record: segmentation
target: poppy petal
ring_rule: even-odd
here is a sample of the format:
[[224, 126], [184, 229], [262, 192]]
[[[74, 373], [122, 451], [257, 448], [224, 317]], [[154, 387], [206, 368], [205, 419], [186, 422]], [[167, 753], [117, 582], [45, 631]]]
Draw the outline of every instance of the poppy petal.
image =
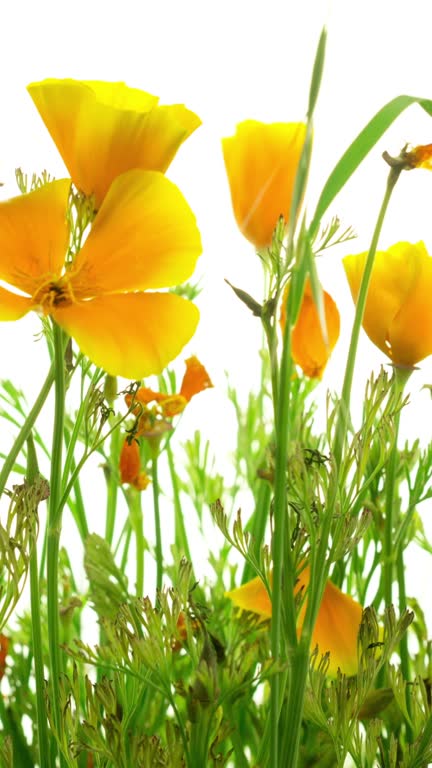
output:
[[32, 302], [30, 298], [20, 296], [0, 287], [0, 321], [13, 321], [18, 319], [25, 315], [32, 307]]
[[159, 107], [157, 97], [139, 90], [130, 88], [123, 83], [106, 83], [98, 81], [49, 80], [28, 85], [28, 91], [56, 145], [76, 187], [87, 195], [93, 195], [98, 209], [114, 178], [128, 170], [138, 168], [165, 172], [181, 144], [200, 124], [199, 118], [182, 105], [176, 105]]
[[[413, 365], [431, 352], [422, 352], [430, 347], [430, 334], [425, 337], [426, 347], [422, 344], [417, 328], [423, 328], [431, 310], [425, 311], [424, 301], [418, 303], [417, 309], [422, 308], [420, 315], [420, 325], [411, 325], [415, 318], [417, 293], [421, 287], [420, 274], [425, 276], [427, 284], [426, 290], [430, 292], [431, 268], [432, 262], [422, 242], [415, 245], [402, 241], [384, 251], [376, 252], [367, 298], [363, 322], [363, 327], [372, 342], [397, 364]], [[356, 303], [358, 296], [367, 254], [362, 254], [346, 256], [343, 263], [353, 298]], [[400, 325], [404, 320], [403, 306], [407, 303], [406, 326]], [[421, 356], [418, 358], [417, 345]]]
[[222, 144], [225, 164], [229, 182], [234, 213], [240, 231], [258, 249], [271, 245], [273, 233], [280, 217], [288, 220], [297, 170], [305, 138], [306, 128], [303, 123], [281, 123], [265, 124], [251, 119], [238, 124], [235, 136], [223, 139]]
[[192, 356], [185, 361], [186, 365], [186, 371], [183, 378], [181, 386], [180, 393], [187, 401], [190, 401], [192, 397], [208, 388], [213, 387], [210, 377], [205, 368], [200, 362], [196, 356]]
[[333, 299], [327, 292], [323, 291], [323, 298], [328, 344], [324, 339], [319, 316], [313, 297], [310, 281], [307, 281], [300, 311], [296, 324], [293, 329], [291, 338], [292, 344], [292, 354], [294, 362], [301, 367], [305, 375], [311, 378], [321, 378], [332, 351], [339, 337], [340, 327], [340, 318], [338, 309]]
[[178, 355], [195, 331], [200, 314], [194, 304], [171, 293], [137, 293], [107, 296], [54, 309], [52, 313], [54, 318], [75, 340], [84, 354], [111, 375], [120, 375], [129, 379], [140, 379], [147, 375], [160, 373], [167, 364]]
[[4, 201], [0, 203], [0, 279], [31, 295], [40, 287], [59, 277], [63, 267], [69, 242], [69, 229], [66, 217], [70, 183], [69, 178], [48, 183], [32, 192]]
[[172, 286], [182, 282], [190, 276], [202, 249], [200, 236], [195, 217], [178, 188], [161, 173], [133, 170], [120, 176], [114, 181], [93, 225], [92, 229], [70, 273], [70, 280], [76, 298], [90, 298], [101, 294]]

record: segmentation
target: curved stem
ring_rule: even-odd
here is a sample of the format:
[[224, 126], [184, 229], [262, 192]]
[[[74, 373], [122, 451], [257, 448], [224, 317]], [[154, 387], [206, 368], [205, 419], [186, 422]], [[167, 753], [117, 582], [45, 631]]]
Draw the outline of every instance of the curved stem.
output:
[[10, 451], [3, 464], [0, 474], [0, 496], [2, 495], [10, 473], [13, 469], [16, 460], [25, 443], [29, 436], [37, 418], [42, 408], [45, 403], [54, 381], [55, 375], [55, 363], [53, 362], [51, 366], [41, 390], [20, 431]]
[[[58, 565], [61, 522], [62, 457], [65, 403], [64, 342], [64, 334], [59, 326], [53, 323], [55, 378], [55, 403], [50, 482], [50, 493], [48, 513], [47, 566], [47, 596], [49, 655], [52, 690], [52, 702], [54, 722], [60, 744], [62, 741], [62, 721], [60, 707], [60, 676], [61, 670], [59, 628]], [[64, 764], [61, 754], [59, 763]]]
[[359, 291], [346, 366], [335, 434], [333, 454], [337, 468], [341, 461], [344, 441], [348, 424], [350, 409], [350, 398], [358, 344], [370, 281], [377, 248], [382, 227], [393, 190], [401, 172], [401, 168], [392, 167], [389, 173], [383, 201], [379, 212], [370, 247], [367, 257]]

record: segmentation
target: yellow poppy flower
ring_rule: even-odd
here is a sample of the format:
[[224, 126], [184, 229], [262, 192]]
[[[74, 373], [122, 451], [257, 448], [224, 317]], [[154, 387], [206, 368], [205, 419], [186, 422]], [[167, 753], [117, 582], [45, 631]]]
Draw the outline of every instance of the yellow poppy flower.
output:
[[222, 140], [224, 159], [229, 182], [234, 213], [240, 231], [258, 250], [271, 245], [274, 230], [281, 215], [287, 223], [290, 209], [297, 170], [305, 139], [306, 127], [303, 123], [281, 123], [265, 124], [251, 119], [239, 124], [235, 136]]
[[114, 179], [126, 171], [137, 168], [165, 172], [173, 159], [179, 147], [201, 123], [198, 117], [183, 105], [159, 106], [157, 97], [139, 90], [127, 87], [124, 83], [48, 79], [28, 86], [28, 91], [60, 153], [76, 187], [88, 196], [93, 195], [98, 209]]
[[[363, 326], [371, 341], [380, 349], [397, 365], [412, 367], [432, 353], [432, 259], [422, 242], [415, 244], [400, 242], [387, 249], [376, 253], [367, 297], [363, 322]], [[367, 253], [346, 256], [343, 262], [353, 298], [356, 303], [367, 255]]]
[[[338, 341], [340, 329], [340, 318], [338, 309], [333, 299], [327, 292], [323, 291], [323, 297], [327, 331], [327, 344], [324, 338], [317, 309], [313, 297], [309, 278], [305, 285], [301, 308], [296, 324], [293, 329], [291, 337], [291, 351], [294, 362], [300, 366], [306, 376], [310, 378], [321, 378], [333, 349]], [[283, 332], [285, 326], [286, 316], [286, 302], [289, 285], [286, 286], [281, 306], [280, 323]]]
[[[331, 582], [327, 581], [313, 634], [311, 648], [317, 646], [320, 654], [330, 653], [330, 660], [328, 674], [332, 676], [336, 676], [338, 668], [347, 676], [356, 675], [358, 666], [357, 655], [357, 637], [362, 617], [362, 607], [348, 595], [345, 594]], [[261, 579], [258, 577], [226, 594], [237, 607], [257, 614], [266, 619], [271, 618], [272, 612], [271, 600]], [[310, 574], [309, 567], [305, 567], [300, 575], [295, 588], [296, 593], [301, 589], [307, 590]], [[297, 630], [300, 635], [306, 609], [306, 600], [299, 613]]]
[[69, 240], [69, 230], [66, 218], [70, 181], [66, 179], [52, 182], [28, 194], [0, 203], [0, 279], [27, 295], [18, 295], [4, 288], [0, 288], [0, 320], [14, 320], [33, 309], [50, 316], [75, 339], [83, 353], [110, 374], [135, 379], [161, 371], [179, 352], [195, 331], [199, 313], [192, 303], [172, 293], [147, 291], [178, 284], [190, 276], [201, 250], [200, 237], [193, 214], [177, 187], [160, 173], [132, 169], [113, 182], [83, 246], [71, 266], [64, 266]]

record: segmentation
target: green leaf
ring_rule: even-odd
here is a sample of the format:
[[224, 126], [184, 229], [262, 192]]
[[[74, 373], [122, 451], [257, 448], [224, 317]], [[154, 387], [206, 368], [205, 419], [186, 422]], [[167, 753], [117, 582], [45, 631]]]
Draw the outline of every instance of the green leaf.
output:
[[322, 218], [329, 206], [360, 164], [394, 121], [406, 108], [417, 103], [432, 117], [432, 101], [406, 95], [401, 95], [389, 102], [377, 113], [360, 133], [344, 154], [336, 165], [325, 184], [318, 202], [310, 228], [311, 240], [316, 235]]

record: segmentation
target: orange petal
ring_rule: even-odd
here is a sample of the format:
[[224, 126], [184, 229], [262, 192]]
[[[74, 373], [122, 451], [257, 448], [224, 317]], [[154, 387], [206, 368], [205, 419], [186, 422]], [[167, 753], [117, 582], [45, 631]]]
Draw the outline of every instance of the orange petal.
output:
[[330, 662], [328, 674], [332, 676], [336, 676], [338, 668], [347, 676], [356, 675], [358, 666], [357, 655], [357, 638], [363, 611], [361, 605], [335, 586], [331, 581], [327, 581], [313, 634], [312, 639], [312, 647], [318, 645], [320, 655], [330, 651]]
[[138, 443], [134, 439], [130, 442], [125, 438], [121, 451], [119, 465], [121, 483], [134, 483], [134, 482], [139, 474], [141, 467], [140, 452]]
[[13, 321], [18, 319], [25, 315], [32, 307], [32, 302], [30, 298], [20, 296], [0, 287], [0, 321]]
[[265, 618], [270, 618], [272, 613], [272, 607], [271, 600], [262, 580], [258, 576], [250, 581], [237, 588], [226, 593], [226, 596], [231, 599], [234, 605], [244, 610], [250, 611], [259, 615]]
[[87, 195], [95, 194], [96, 208], [100, 205], [114, 179], [126, 171], [135, 168], [165, 172], [181, 144], [200, 124], [199, 118], [182, 105], [158, 106], [158, 98], [142, 91], [127, 87], [123, 82], [107, 83], [96, 81], [82, 81], [50, 79], [29, 85], [28, 90], [66, 165], [75, 185]]
[[[318, 645], [319, 654], [330, 653], [329, 675], [335, 676], [339, 667], [347, 675], [354, 675], [357, 671], [357, 637], [362, 617], [362, 607], [357, 602], [337, 588], [332, 582], [327, 581], [312, 638], [311, 649]], [[238, 588], [226, 594], [239, 608], [253, 612], [266, 618], [270, 618], [272, 610], [270, 598], [261, 579], [257, 577]], [[300, 575], [295, 588], [296, 593], [301, 589], [308, 589], [310, 572], [309, 567], [305, 567]], [[306, 608], [306, 600], [301, 607], [298, 619], [298, 632], [300, 633]]]
[[409, 163], [411, 168], [423, 168], [431, 170], [432, 168], [432, 143], [427, 145], [424, 145], [415, 147], [411, 150], [405, 153], [405, 158]]
[[210, 378], [205, 368], [200, 362], [196, 356], [192, 356], [185, 361], [186, 365], [186, 371], [183, 378], [180, 393], [187, 401], [190, 401], [192, 397], [205, 389], [213, 386]]
[[140, 379], [148, 375], [160, 373], [167, 364], [178, 355], [195, 331], [200, 314], [194, 304], [171, 293], [132, 293], [108, 296], [53, 309], [53, 317], [76, 341], [82, 352], [96, 364], [112, 375], [120, 375], [129, 379]]
[[[302, 303], [299, 315], [291, 336], [291, 349], [294, 362], [301, 367], [305, 375], [311, 378], [321, 378], [332, 351], [339, 337], [340, 325], [340, 316], [336, 305], [332, 298], [327, 292], [323, 291], [324, 310], [326, 320], [328, 343], [324, 340], [319, 315], [313, 297], [310, 283], [308, 279], [305, 286]], [[285, 313], [288, 285], [283, 297], [281, 312], [281, 325], [283, 330], [285, 323]]]
[[[415, 244], [400, 242], [376, 254], [370, 282], [363, 321], [363, 326], [371, 341], [397, 364], [412, 366], [432, 353], [432, 308], [429, 299], [432, 287], [432, 260], [422, 242]], [[366, 253], [344, 257], [343, 263], [354, 301], [357, 300], [366, 259]]]
[[171, 286], [182, 282], [190, 276], [202, 249], [200, 236], [195, 217], [178, 188], [160, 173], [132, 170], [116, 178], [96, 218], [91, 231], [70, 273], [70, 280], [76, 298], [89, 298], [102, 294]]
[[222, 140], [224, 159], [230, 187], [233, 209], [238, 226], [243, 235], [259, 249], [271, 245], [274, 230], [281, 215], [288, 221], [297, 170], [305, 138], [306, 128], [303, 123], [282, 123], [266, 124], [251, 120], [238, 124], [235, 136]]
[[41, 286], [59, 277], [63, 267], [69, 242], [69, 229], [66, 216], [71, 180], [63, 179], [46, 184], [32, 192], [0, 203], [0, 279], [31, 295]]

